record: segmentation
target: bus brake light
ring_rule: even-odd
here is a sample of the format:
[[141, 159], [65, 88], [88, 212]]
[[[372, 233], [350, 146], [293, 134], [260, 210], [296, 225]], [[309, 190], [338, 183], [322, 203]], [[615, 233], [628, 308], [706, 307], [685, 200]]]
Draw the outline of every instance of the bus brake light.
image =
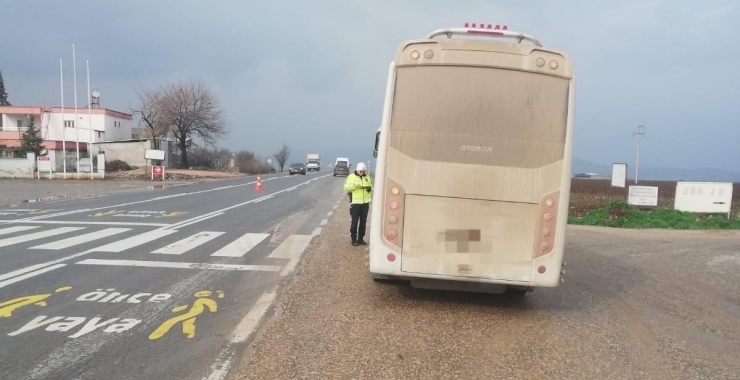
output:
[[384, 210], [383, 235], [387, 242], [399, 248], [402, 246], [403, 226], [404, 201], [405, 197], [404, 190], [402, 186], [391, 179], [387, 178], [387, 182], [384, 202], [388, 208]]

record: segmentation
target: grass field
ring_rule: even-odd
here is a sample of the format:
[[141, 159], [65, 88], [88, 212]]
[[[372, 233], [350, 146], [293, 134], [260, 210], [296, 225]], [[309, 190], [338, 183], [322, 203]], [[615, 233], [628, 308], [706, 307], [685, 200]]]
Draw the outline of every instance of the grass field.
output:
[[635, 208], [627, 205], [627, 196], [628, 188], [622, 188], [612, 187], [610, 180], [586, 179], [573, 179], [571, 183], [571, 194], [569, 212], [569, 223], [574, 224], [596, 225], [629, 228], [664, 228], [687, 229], [740, 229], [740, 183], [734, 183], [731, 213], [731, 219], [727, 220], [727, 215], [700, 215], [673, 210], [677, 181], [640, 181], [637, 185], [658, 187], [658, 206], [651, 208]]

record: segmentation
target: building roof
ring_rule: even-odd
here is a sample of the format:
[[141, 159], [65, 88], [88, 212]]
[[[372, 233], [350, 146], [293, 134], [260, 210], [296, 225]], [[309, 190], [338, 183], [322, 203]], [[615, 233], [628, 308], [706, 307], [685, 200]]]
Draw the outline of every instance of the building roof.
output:
[[[40, 115], [45, 112], [44, 107], [40, 106], [0, 106], [0, 114]], [[98, 115], [102, 114], [113, 117], [129, 120], [133, 120], [133, 115], [128, 113], [113, 110], [104, 108], [94, 108], [89, 110], [90, 113]], [[51, 107], [48, 111], [52, 113], [60, 113], [63, 111], [66, 113], [74, 113], [74, 108], [64, 107], [64, 110], [60, 107]], [[81, 114], [89, 113], [87, 108], [78, 108], [77, 112]]]
[[[78, 108], [76, 112], [84, 114], [89, 112], [92, 114], [103, 114], [109, 116], [120, 118], [128, 120], [132, 120], [133, 116], [130, 114], [122, 112], [104, 108], [93, 108], [89, 110], [86, 108]], [[64, 110], [60, 107], [51, 107], [51, 113], [61, 113], [63, 110], [65, 114], [66, 113], [74, 113], [74, 108], [64, 107]]]

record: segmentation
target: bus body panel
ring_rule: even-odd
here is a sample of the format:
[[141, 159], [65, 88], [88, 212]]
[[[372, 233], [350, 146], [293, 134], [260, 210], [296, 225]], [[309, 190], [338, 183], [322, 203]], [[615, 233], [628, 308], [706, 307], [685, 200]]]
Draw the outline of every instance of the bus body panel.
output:
[[[378, 146], [377, 166], [372, 208], [369, 265], [371, 274], [406, 279], [423, 279], [531, 287], [555, 287], [560, 281], [569, 201], [574, 99], [574, 81], [568, 56], [555, 50], [518, 44], [451, 40], [436, 41], [420, 40], [401, 45], [396, 59], [390, 66]], [[557, 73], [535, 64], [535, 59], [557, 59], [561, 66]], [[433, 58], [415, 61], [408, 58], [411, 50], [433, 50]], [[543, 203], [556, 203], [555, 220], [544, 224], [541, 217], [549, 210]], [[553, 228], [547, 250], [541, 247], [543, 225]], [[390, 225], [389, 216], [400, 215], [399, 222]], [[400, 194], [392, 195], [391, 188], [400, 188]]]
[[402, 272], [470, 277], [480, 277], [501, 280], [529, 282], [531, 278], [532, 250], [539, 206], [534, 204], [413, 195], [406, 195], [402, 257]]

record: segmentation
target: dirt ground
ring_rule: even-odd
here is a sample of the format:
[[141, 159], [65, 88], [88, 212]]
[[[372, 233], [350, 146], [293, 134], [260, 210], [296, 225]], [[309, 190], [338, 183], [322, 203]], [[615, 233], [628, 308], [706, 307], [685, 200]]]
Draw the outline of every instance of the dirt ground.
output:
[[[571, 192], [569, 216], [582, 216], [592, 210], [604, 207], [612, 200], [619, 199], [627, 201], [628, 187], [622, 188], [612, 187], [610, 179], [573, 179], [571, 183]], [[659, 188], [658, 193], [658, 208], [673, 208], [674, 204], [676, 187], [677, 181], [639, 181], [638, 186], [654, 186]], [[740, 183], [733, 183], [733, 214], [740, 213]], [[634, 184], [628, 183], [629, 186]]]

